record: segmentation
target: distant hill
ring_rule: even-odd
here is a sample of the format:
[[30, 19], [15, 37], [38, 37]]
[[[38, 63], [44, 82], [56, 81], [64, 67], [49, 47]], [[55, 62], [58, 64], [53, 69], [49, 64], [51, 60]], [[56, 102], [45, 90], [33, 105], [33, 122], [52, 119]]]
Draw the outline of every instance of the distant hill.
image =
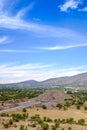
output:
[[46, 88], [57, 87], [78, 87], [76, 86], [81, 87], [87, 87], [87, 72], [85, 73], [79, 74], [74, 76], [66, 77], [54, 78], [39, 82], [34, 80], [30, 80], [17, 83], [7, 84], [1, 84], [0, 86], [4, 87], [2, 86], [9, 87], [42, 87]]

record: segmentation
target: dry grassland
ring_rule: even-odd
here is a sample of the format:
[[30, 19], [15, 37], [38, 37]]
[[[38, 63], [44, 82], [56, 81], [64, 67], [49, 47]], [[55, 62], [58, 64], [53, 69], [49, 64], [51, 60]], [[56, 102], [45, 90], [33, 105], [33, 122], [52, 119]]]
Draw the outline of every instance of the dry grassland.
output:
[[[62, 130], [63, 127], [65, 129], [63, 130], [68, 130], [69, 126], [70, 128], [71, 126], [72, 130], [87, 130], [87, 112], [84, 110], [83, 109], [79, 110], [78, 110], [74, 108], [68, 108], [70, 109], [63, 111], [65, 110], [59, 110], [55, 108], [51, 109], [47, 109], [45, 110], [41, 108], [28, 108], [27, 111], [29, 115], [28, 119], [27, 119], [24, 121], [15, 122], [13, 123], [17, 125], [17, 127], [12, 126], [8, 128], [4, 128], [2, 124], [2, 122], [5, 122], [9, 120], [10, 119], [12, 118], [10, 117], [1, 117], [0, 115], [0, 130], [7, 130], [5, 129], [10, 130], [19, 130], [21, 124], [22, 125], [27, 126], [28, 130], [42, 130], [38, 124], [35, 128], [34, 126], [34, 128], [30, 126], [31, 122], [31, 120], [30, 120], [32, 116], [36, 115], [34, 114], [39, 114], [42, 119], [43, 119], [44, 116], [51, 118], [52, 120], [60, 118], [60, 119], [64, 119], [68, 118], [73, 117], [75, 121], [77, 121], [82, 118], [85, 119], [85, 123], [86, 125], [81, 126], [83, 125], [71, 124], [60, 124], [60, 127], [56, 129], [58, 130]], [[49, 130], [52, 130], [51, 125], [52, 127], [53, 123], [48, 123], [50, 127], [49, 126]], [[10, 113], [10, 114], [15, 113], [22, 113], [22, 111], [18, 111], [14, 112]]]

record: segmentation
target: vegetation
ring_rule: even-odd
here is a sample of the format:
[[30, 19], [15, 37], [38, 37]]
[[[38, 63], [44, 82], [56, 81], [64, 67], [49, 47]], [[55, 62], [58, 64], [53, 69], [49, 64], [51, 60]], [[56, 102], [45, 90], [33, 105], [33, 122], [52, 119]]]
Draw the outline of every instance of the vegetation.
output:
[[47, 125], [49, 124], [43, 123], [41, 125], [42, 130], [48, 130], [49, 126]]
[[47, 108], [45, 105], [42, 105], [43, 110], [44, 109], [48, 109]]
[[25, 125], [20, 125], [20, 126], [19, 130], [28, 130], [27, 127], [23, 126]]
[[27, 112], [26, 108], [23, 108], [22, 112], [23, 110], [23, 112]]
[[1, 88], [0, 91], [0, 101], [14, 100], [18, 99], [22, 99], [26, 98], [29, 99], [35, 97], [36, 97], [44, 92], [42, 91], [44, 90], [41, 90], [37, 89], [39, 90], [33, 89], [22, 89], [8, 88]]
[[82, 118], [83, 119], [79, 119], [78, 122], [79, 125], [84, 125], [85, 124], [85, 120]]
[[58, 107], [60, 110], [62, 108], [62, 104], [59, 104], [59, 103], [55, 106]]
[[[32, 114], [33, 116], [30, 116], [31, 114], [30, 114], [28, 112], [27, 108], [23, 108], [21, 112], [18, 113], [18, 112], [12, 114], [10, 113], [1, 113], [0, 116], [0, 125], [2, 125], [6, 130], [6, 128], [9, 129], [11, 127], [17, 127], [17, 130], [27, 130], [31, 127], [37, 130], [41, 129], [42, 130], [47, 130], [52, 129], [50, 130], [55, 130], [59, 129], [64, 130], [67, 128], [67, 130], [73, 130], [72, 126], [75, 125], [79, 125], [77, 126], [84, 125], [81, 127], [85, 127], [87, 124], [87, 123], [84, 118], [85, 117], [81, 117], [81, 119], [78, 119], [78, 121], [72, 117], [66, 116], [66, 118], [63, 117], [63, 119], [59, 117], [56, 119], [49, 117], [49, 113], [47, 117], [44, 112], [44, 117], [40, 115], [39, 111], [40, 108], [36, 108], [37, 111], [35, 112], [39, 113], [39, 114]], [[55, 106], [59, 109], [54, 109], [57, 111], [61, 112], [61, 111], [69, 109], [70, 111], [71, 107], [71, 106], [75, 106], [73, 108], [77, 111], [79, 110], [80, 113], [80, 108], [85, 111], [87, 110], [87, 106], [84, 104], [87, 99], [87, 93], [86, 91], [70, 92], [69, 90], [68, 94], [70, 94], [70, 98], [69, 99], [65, 99], [65, 104], [61, 104], [59, 103]], [[2, 102], [3, 101], [1, 105], [4, 105], [4, 101], [9, 100], [23, 99], [27, 98], [26, 99], [34, 97], [44, 92], [41, 90], [34, 90], [24, 89], [20, 90], [14, 89], [15, 90], [9, 89], [1, 89], [0, 94], [0, 101], [2, 98]], [[41, 110], [44, 111], [43, 109], [47, 109], [48, 108], [44, 105], [42, 105], [43, 110], [42, 108]], [[27, 122], [27, 124], [26, 126], [24, 125], [25, 121]], [[64, 127], [64, 123], [65, 125], [70, 124], [66, 127]], [[21, 126], [21, 122], [24, 122], [22, 125]], [[49, 110], [44, 110], [47, 111]], [[31, 107], [30, 109], [32, 109]], [[63, 110], [60, 110], [61, 109]], [[66, 112], [67, 114], [67, 111]], [[62, 128], [63, 127], [65, 128]]]
[[20, 113], [16, 114], [12, 114], [12, 119], [17, 122], [20, 120], [24, 120], [28, 118], [28, 113], [18, 114]]

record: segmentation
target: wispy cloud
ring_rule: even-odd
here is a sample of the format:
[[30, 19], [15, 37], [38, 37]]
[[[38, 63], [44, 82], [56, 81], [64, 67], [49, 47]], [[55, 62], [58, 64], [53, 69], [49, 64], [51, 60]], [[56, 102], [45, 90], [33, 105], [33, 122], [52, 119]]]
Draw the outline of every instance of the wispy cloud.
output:
[[87, 12], [87, 7], [85, 7], [81, 9], [78, 9], [78, 11], [83, 12]]
[[16, 50], [12, 49], [14, 50], [10, 49], [0, 49], [0, 53], [39, 53], [41, 51], [35, 50]]
[[63, 5], [59, 6], [60, 10], [64, 12], [67, 12], [68, 10], [69, 9], [74, 10], [78, 8], [78, 6], [83, 2], [80, 0], [66, 0], [66, 1]]
[[35, 4], [35, 2], [30, 3], [27, 7], [26, 7], [22, 9], [16, 14], [16, 18], [19, 18], [17, 19], [24, 17], [25, 14], [31, 10], [32, 10]]
[[[65, 38], [70, 39], [85, 39], [84, 36], [83, 36], [72, 30], [60, 27], [57, 27], [45, 25], [39, 23], [29, 22], [28, 20], [28, 22], [24, 20], [22, 16], [27, 12], [25, 11], [32, 9], [34, 5], [34, 3], [31, 3], [29, 6], [19, 11], [18, 11], [16, 15], [11, 16], [7, 13], [4, 12], [2, 8], [2, 12], [1, 10], [2, 13], [0, 15], [0, 27], [14, 30], [24, 30], [29, 31], [34, 33], [32, 34], [36, 34], [36, 36], [47, 37]], [[2, 2], [0, 1], [2, 3], [4, 3], [1, 5], [5, 5], [6, 3], [6, 1], [4, 0], [2, 0]]]
[[77, 33], [74, 31], [67, 29], [59, 27], [55, 28], [57, 27], [55, 27], [44, 25], [38, 24], [31, 22], [27, 22], [21, 19], [19, 19], [15, 17], [1, 16], [0, 17], [0, 27], [6, 28], [9, 29], [18, 30], [16, 29], [23, 30], [24, 30], [32, 32], [37, 34], [37, 36], [54, 37], [58, 37], [73, 38], [80, 38], [78, 33]]
[[13, 64], [6, 64], [0, 65], [0, 83], [7, 83], [18, 82], [26, 80], [35, 80], [42, 81], [47, 79], [56, 77], [69, 76], [75, 75], [80, 73], [85, 72], [87, 71], [87, 66], [82, 65], [84, 66], [70, 67], [67, 68], [66, 66], [63, 70], [63, 68], [58, 69], [58, 65], [55, 69], [55, 65], [51, 64], [46, 64], [34, 63], [30, 63], [28, 64], [17, 65]]
[[77, 44], [73, 45], [62, 46], [58, 46], [48, 47], [40, 47], [37, 49], [46, 50], [51, 50], [49, 51], [54, 50], [52, 51], [57, 50], [63, 50], [75, 48], [83, 47], [87, 46], [87, 42], [86, 44], [79, 44], [75, 45]]
[[8, 37], [6, 36], [2, 36], [4, 37], [0, 37], [0, 44], [7, 43], [8, 41]]
[[87, 45], [87, 44], [78, 44], [76, 45], [75, 43], [75, 45], [61, 46], [45, 47], [40, 47], [32, 48], [32, 50], [16, 50], [12, 49], [14, 50], [10, 49], [4, 49], [0, 50], [0, 53], [39, 53], [43, 51], [41, 50], [45, 51], [44, 50], [52, 51], [61, 50], [74, 49], [72, 48], [86, 47]]

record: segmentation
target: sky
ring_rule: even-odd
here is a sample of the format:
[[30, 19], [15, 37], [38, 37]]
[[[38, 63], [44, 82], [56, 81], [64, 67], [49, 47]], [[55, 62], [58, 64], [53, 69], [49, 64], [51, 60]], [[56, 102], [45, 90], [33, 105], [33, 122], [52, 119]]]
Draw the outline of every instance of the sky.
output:
[[82, 73], [87, 72], [87, 1], [85, 0], [24, 0], [0, 0], [0, 83], [11, 83], [23, 81], [28, 80], [33, 80], [42, 81], [51, 78], [67, 76], [71, 76]]

